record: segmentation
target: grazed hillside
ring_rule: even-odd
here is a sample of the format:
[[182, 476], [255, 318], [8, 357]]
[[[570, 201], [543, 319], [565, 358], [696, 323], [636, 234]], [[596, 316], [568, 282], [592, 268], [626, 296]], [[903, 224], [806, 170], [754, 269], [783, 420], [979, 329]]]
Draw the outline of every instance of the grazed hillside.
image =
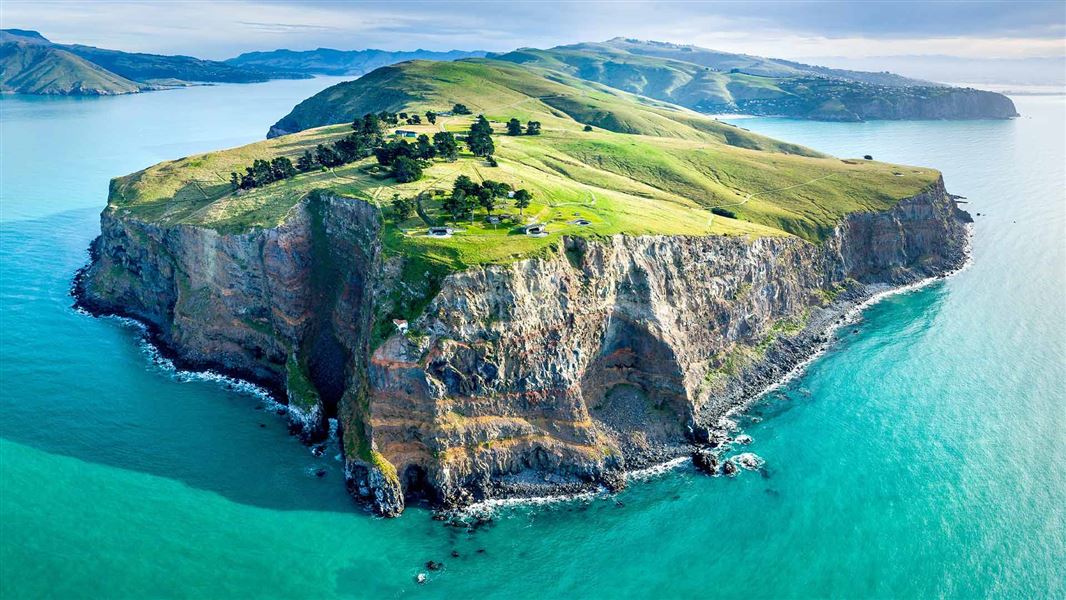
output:
[[237, 66], [217, 61], [204, 60], [186, 56], [172, 56], [116, 51], [75, 44], [69, 45], [53, 43], [36, 31], [9, 29], [0, 31], [0, 91], [29, 94], [62, 95], [115, 95], [178, 86], [196, 82], [223, 82], [240, 83], [259, 82], [279, 78], [306, 78], [307, 74], [264, 66]]
[[522, 48], [493, 58], [558, 72], [706, 112], [734, 112], [775, 115], [823, 120], [912, 119], [960, 119], [1005, 118], [1016, 116], [1014, 105], [1007, 97], [993, 92], [949, 87], [883, 73], [870, 73], [816, 67], [788, 61], [725, 53], [694, 47], [617, 38], [603, 43], [585, 43], [543, 50]]
[[0, 43], [0, 91], [17, 93], [47, 95], [105, 95], [131, 93], [147, 89], [145, 85], [122, 77], [62, 49], [48, 45], [17, 42]]

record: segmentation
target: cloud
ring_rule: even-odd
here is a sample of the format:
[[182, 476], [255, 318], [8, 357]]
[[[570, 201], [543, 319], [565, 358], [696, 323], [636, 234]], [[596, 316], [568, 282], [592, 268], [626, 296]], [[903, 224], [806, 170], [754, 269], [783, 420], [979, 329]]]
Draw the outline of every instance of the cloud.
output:
[[251, 2], [246, 0], [129, 2], [114, 0], [95, 1], [3, 0], [3, 26], [36, 29], [56, 41], [82, 43], [133, 51], [192, 54], [209, 58], [226, 58], [245, 51], [280, 48], [305, 49], [320, 47], [448, 50], [457, 48], [503, 51], [522, 46], [542, 47], [622, 36], [696, 44], [728, 51], [792, 58], [834, 55], [862, 56], [935, 53], [959, 56], [1013, 58], [1066, 54], [1066, 4], [1061, 1], [977, 2], [908, 2], [904, 1], [836, 2], [661, 2], [630, 1], [536, 2], [413, 1], [373, 2], [297, 1]]

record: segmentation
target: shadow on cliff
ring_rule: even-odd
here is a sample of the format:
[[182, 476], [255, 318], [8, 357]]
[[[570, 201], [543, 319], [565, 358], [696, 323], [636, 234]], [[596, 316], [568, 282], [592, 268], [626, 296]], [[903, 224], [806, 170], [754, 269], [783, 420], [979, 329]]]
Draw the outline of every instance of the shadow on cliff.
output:
[[87, 244], [98, 232], [98, 209], [94, 207], [0, 225], [0, 304], [4, 333], [0, 403], [0, 437], [50, 453], [178, 481], [191, 487], [212, 492], [239, 503], [276, 510], [309, 510], [360, 513], [345, 491], [338, 447], [329, 445], [322, 457], [314, 457], [309, 448], [288, 433], [286, 421], [252, 394], [230, 390], [218, 382], [186, 377], [151, 361], [140, 330], [113, 318], [99, 319], [74, 311], [69, 293], [73, 273], [87, 262]]

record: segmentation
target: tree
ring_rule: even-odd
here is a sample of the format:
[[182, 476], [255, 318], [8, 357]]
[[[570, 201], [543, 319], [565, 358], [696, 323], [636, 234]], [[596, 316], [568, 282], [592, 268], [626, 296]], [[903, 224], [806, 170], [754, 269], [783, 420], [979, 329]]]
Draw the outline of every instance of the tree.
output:
[[352, 162], [361, 158], [360, 153], [361, 147], [360, 140], [366, 138], [360, 134], [353, 134], [334, 142], [333, 148], [342, 163]]
[[271, 170], [275, 181], [290, 178], [295, 176], [297, 172], [290, 159], [285, 156], [274, 158], [271, 162]]
[[527, 190], [523, 188], [515, 191], [514, 196], [515, 207], [519, 209], [522, 216], [524, 216], [524, 209], [530, 205], [531, 195]]
[[497, 197], [502, 197], [507, 195], [511, 191], [511, 187], [508, 184], [491, 180], [485, 180], [480, 187], [490, 190], [493, 195]]
[[482, 187], [479, 191], [477, 197], [479, 205], [485, 209], [487, 213], [491, 214], [496, 205], [496, 196], [490, 188], [486, 187]]
[[240, 178], [236, 172], [231, 172], [230, 184], [233, 191], [237, 191], [240, 187]]
[[736, 214], [732, 211], [724, 208], [718, 207], [712, 207], [711, 212], [715, 215], [722, 216], [727, 218], [736, 219]]
[[273, 171], [269, 162], [262, 159], [256, 159], [253, 163], [251, 170], [254, 182], [256, 187], [266, 185], [274, 181], [275, 179]]
[[399, 118], [404, 120], [408, 119], [408, 113], [404, 112], [400, 112], [399, 114]]
[[523, 130], [522, 126], [520, 122], [517, 118], [511, 118], [506, 125], [507, 129], [507, 135], [513, 136], [517, 136], [522, 135]]
[[417, 125], [421, 124], [421, 116], [417, 114], [413, 114], [409, 116], [408, 121], [410, 124]]
[[541, 132], [541, 123], [538, 121], [528, 121], [526, 128], [526, 135], [539, 135]]
[[413, 204], [411, 200], [401, 197], [398, 193], [393, 195], [391, 202], [392, 211], [397, 221], [401, 222], [406, 220], [410, 217], [413, 210]]
[[466, 175], [459, 175], [453, 184], [453, 196], [457, 192], [462, 192], [469, 195], [476, 195], [480, 187], [479, 185]]
[[872, 155], [864, 155], [864, 159], [867, 160], [873, 160], [873, 159]]
[[297, 170], [301, 172], [307, 172], [314, 168], [315, 162], [314, 158], [309, 150], [305, 150], [303, 154], [298, 159], [296, 165]]
[[358, 133], [370, 136], [376, 136], [381, 137], [384, 133], [384, 127], [381, 116], [371, 113], [367, 113], [361, 119], [357, 119], [353, 124], [352, 128]]
[[436, 122], [437, 114], [433, 111], [427, 111], [425, 114], [427, 121], [431, 124], [435, 124]]
[[418, 136], [415, 148], [415, 154], [419, 159], [430, 160], [436, 156], [437, 150], [427, 135], [423, 134]]
[[463, 104], [459, 103], [455, 103], [453, 107], [451, 112], [456, 115], [466, 115], [471, 114], [470, 109]]
[[479, 203], [490, 215], [496, 207], [496, 199], [506, 196], [510, 190], [510, 186], [504, 183], [491, 180], [486, 180], [478, 187], [477, 194]]
[[482, 157], [489, 157], [495, 152], [494, 144], [490, 136], [481, 134], [473, 134], [467, 137], [467, 143], [470, 150], [474, 155]]
[[339, 155], [330, 147], [320, 144], [316, 146], [315, 153], [315, 160], [323, 166], [328, 167], [339, 166], [341, 163]]
[[391, 175], [400, 183], [406, 183], [419, 180], [422, 176], [422, 168], [418, 161], [407, 156], [399, 156], [393, 161]]
[[470, 132], [473, 134], [478, 134], [491, 135], [493, 132], [491, 125], [487, 118], [483, 115], [479, 115], [470, 128]]
[[454, 161], [458, 155], [458, 144], [453, 134], [449, 132], [436, 132], [433, 137], [433, 143], [438, 155], [450, 161]]
[[402, 156], [410, 158], [416, 156], [416, 152], [412, 145], [404, 140], [393, 141], [374, 149], [374, 153], [379, 163], [384, 166], [390, 166], [397, 158]]
[[593, 131], [593, 127], [590, 125], [586, 124], [583, 129], [583, 131], [588, 132], [589, 132]]

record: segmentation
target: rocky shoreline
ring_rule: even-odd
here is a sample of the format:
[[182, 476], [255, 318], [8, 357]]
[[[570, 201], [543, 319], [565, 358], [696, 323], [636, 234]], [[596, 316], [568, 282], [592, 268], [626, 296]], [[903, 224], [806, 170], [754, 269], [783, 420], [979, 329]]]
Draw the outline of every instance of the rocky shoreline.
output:
[[969, 249], [972, 227], [967, 227], [967, 246], [954, 266], [940, 274], [893, 286], [878, 284], [860, 285], [846, 291], [829, 307], [822, 309], [801, 334], [783, 341], [767, 353], [773, 357], [754, 366], [748, 373], [735, 402], [713, 425], [694, 430], [686, 442], [660, 446], [650, 451], [629, 448], [626, 468], [619, 473], [621, 480], [610, 485], [603, 482], [563, 482], [555, 481], [494, 483], [491, 499], [441, 513], [453, 519], [465, 514], [480, 515], [483, 508], [490, 508], [502, 502], [511, 503], [560, 501], [602, 493], [610, 493], [624, 488], [631, 475], [676, 468], [691, 461], [696, 469], [710, 475], [736, 475], [736, 465], [724, 457], [733, 443], [746, 436], [731, 437], [737, 429], [732, 417], [740, 415], [767, 394], [801, 376], [808, 366], [831, 349], [834, 332], [853, 323], [863, 311], [888, 297], [917, 290], [947, 278], [966, 268], [972, 259]]

